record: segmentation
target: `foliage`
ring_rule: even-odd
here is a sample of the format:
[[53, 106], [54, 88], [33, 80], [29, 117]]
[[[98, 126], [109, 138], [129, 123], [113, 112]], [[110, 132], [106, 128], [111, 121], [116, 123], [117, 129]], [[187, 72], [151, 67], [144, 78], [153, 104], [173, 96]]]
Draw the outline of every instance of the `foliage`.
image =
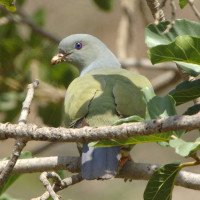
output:
[[109, 11], [113, 8], [114, 2], [114, 0], [93, 0], [94, 3], [101, 9], [105, 11]]
[[[175, 25], [171, 28], [167, 34], [162, 35], [162, 31], [166, 30], [167, 26], [170, 22], [161, 22], [157, 27], [153, 24], [149, 25], [146, 29], [145, 34], [145, 39], [146, 43], [149, 48], [148, 54], [152, 63], [155, 64], [161, 62], [173, 61], [183, 70], [187, 73], [192, 76], [196, 76], [200, 74], [199, 46], [200, 38], [197, 31], [200, 26], [200, 24], [198, 23], [186, 20], [176, 20]], [[188, 166], [187, 163], [182, 164], [178, 163], [168, 164], [162, 167], [155, 172], [152, 176], [147, 185], [146, 189], [144, 193], [144, 199], [164, 199], [168, 200], [172, 199], [172, 192], [176, 178], [181, 168]], [[183, 104], [196, 98], [200, 96], [200, 80], [198, 79], [193, 81], [185, 81], [176, 86], [169, 94], [173, 97], [175, 101], [177, 106]], [[187, 142], [180, 138], [172, 136], [169, 141], [169, 146], [175, 149], [175, 152], [184, 157], [195, 155], [200, 148], [200, 139], [198, 138], [193, 142]], [[199, 112], [199, 105], [194, 105], [183, 114], [193, 114]], [[186, 5], [186, 1], [180, 1], [180, 6], [184, 7]]]
[[6, 8], [8, 11], [15, 12], [16, 10], [16, 6], [15, 8], [14, 1], [12, 0], [0, 0], [0, 4], [1, 4], [6, 7]]
[[[186, 20], [176, 20], [175, 24], [167, 34], [163, 35], [163, 32], [167, 27], [170, 22], [162, 22], [157, 26], [153, 24], [147, 26], [145, 33], [145, 41], [150, 48], [148, 54], [151, 61], [154, 64], [161, 62], [166, 62], [173, 61], [188, 74], [192, 76], [196, 76], [200, 74], [200, 61], [199, 57], [200, 51], [200, 39], [196, 30], [200, 28], [200, 24]], [[164, 118], [176, 114], [175, 104], [177, 106], [185, 103], [200, 97], [200, 80], [184, 81], [176, 86], [169, 94], [163, 97], [159, 97], [155, 95], [151, 88], [144, 88], [143, 90], [144, 99], [147, 105], [145, 120], [137, 116], [132, 116], [115, 122], [114, 125], [118, 125], [123, 123], [138, 122], [154, 119]], [[180, 138], [183, 135], [184, 131], [180, 131], [178, 132], [164, 133], [147, 136], [137, 136], [119, 140], [103, 141], [93, 142], [89, 145], [99, 147], [106, 146], [113, 146], [126, 145], [150, 142], [159, 142], [161, 146], [174, 148], [176, 153], [184, 157], [193, 156], [200, 148], [200, 138], [198, 138], [193, 142], [187, 142]], [[180, 170], [188, 164], [181, 165], [179, 161], [174, 163], [165, 165], [156, 171], [149, 180], [144, 193], [144, 200], [158, 200], [163, 199], [168, 200], [172, 200], [172, 192], [176, 178]], [[194, 105], [183, 114], [192, 114], [197, 113], [200, 109], [199, 105]]]
[[164, 30], [166, 30], [167, 26], [170, 22], [168, 21], [160, 23], [158, 26], [151, 24], [146, 28], [145, 33], [145, 41], [147, 45], [150, 49], [148, 53], [152, 63], [155, 64], [160, 62], [175, 61], [176, 64], [185, 71], [192, 76], [197, 76], [200, 72], [198, 49], [199, 47], [196, 48], [196, 46], [199, 41], [199, 31], [200, 25], [199, 23], [183, 19], [179, 20], [175, 20], [175, 23], [168, 33], [164, 35], [162, 34]]
[[188, 3], [188, 0], [179, 0], [179, 5], [182, 10]]
[[144, 194], [144, 200], [171, 200], [172, 198], [172, 192], [174, 185], [174, 181], [178, 174], [181, 169], [180, 165], [180, 161], [175, 163], [165, 165], [156, 171], [152, 176], [146, 187]]
[[177, 106], [185, 103], [194, 99], [198, 98], [200, 95], [200, 81], [199, 79], [192, 81], [184, 81], [178, 85], [176, 86], [177, 87], [168, 93], [173, 97], [176, 102], [176, 104]]
[[[15, 200], [9, 196], [5, 194], [3, 194], [15, 181], [23, 174], [16, 174], [14, 175], [10, 175], [6, 181], [4, 183], [0, 189], [0, 200], [2, 199], [2, 200], [6, 199], [5, 200], [9, 199], [7, 200]], [[33, 155], [29, 152], [21, 152], [20, 157], [19, 155], [19, 159], [24, 159], [33, 157], [31, 156]], [[1, 160], [7, 160], [11, 158], [9, 157], [5, 158]]]
[[[68, 65], [64, 64], [60, 64], [56, 66], [56, 69], [50, 66], [50, 61], [52, 56], [57, 50], [57, 46], [53, 44], [48, 40], [32, 31], [27, 31], [27, 35], [22, 34], [19, 28], [20, 24], [10, 22], [0, 26], [0, 37], [4, 38], [0, 44], [0, 53], [1, 57], [0, 72], [0, 112], [4, 112], [2, 122], [11, 122], [15, 121], [20, 111], [25, 95], [24, 88], [32, 81], [31, 72], [37, 73], [37, 78], [40, 80], [58, 87], [65, 89], [69, 84], [77, 75], [77, 71]], [[62, 110], [60, 105], [63, 103], [57, 102], [56, 104], [51, 102], [49, 96], [49, 101], [41, 105], [41, 109], [38, 115], [43, 119], [44, 123], [50, 126], [59, 126], [61, 123]], [[38, 9], [33, 13], [32, 18], [37, 25], [44, 26], [46, 14], [44, 9]], [[33, 65], [37, 57], [37, 65], [35, 69]], [[20, 5], [23, 6], [24, 1], [19, 1]], [[54, 119], [58, 118], [56, 124]], [[45, 116], [43, 111], [46, 111]], [[55, 116], [52, 118], [52, 113]]]

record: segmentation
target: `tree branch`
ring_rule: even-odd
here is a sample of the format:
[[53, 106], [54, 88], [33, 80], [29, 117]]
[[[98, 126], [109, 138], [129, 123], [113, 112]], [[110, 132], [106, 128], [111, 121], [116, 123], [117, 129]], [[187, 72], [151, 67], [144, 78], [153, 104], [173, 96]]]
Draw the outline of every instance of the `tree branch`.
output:
[[[59, 185], [58, 184], [54, 184], [53, 188], [51, 189], [55, 192], [62, 190], [65, 188], [67, 188], [69, 186], [73, 185], [82, 181], [83, 179], [81, 175], [82, 174], [76, 174], [78, 175], [74, 175], [70, 177], [68, 177], [62, 180], [61, 181]], [[47, 200], [50, 196], [50, 194], [47, 190], [43, 195], [37, 198], [30, 199], [33, 200]]]
[[19, 125], [7, 123], [5, 124], [0, 123], [0, 139], [3, 140], [10, 138], [22, 138], [28, 141], [34, 140], [39, 141], [69, 142], [85, 142], [103, 140], [117, 139], [121, 139], [136, 136], [141, 136], [148, 135], [170, 131], [184, 130], [188, 131], [200, 128], [200, 115], [196, 114], [191, 116], [183, 115], [184, 116], [178, 115], [166, 118], [158, 119], [147, 121], [141, 122], [127, 123], [117, 126], [108, 126], [95, 128], [89, 127], [84, 127], [79, 129], [65, 128], [59, 127], [61, 128], [46, 127], [40, 128], [37, 126], [32, 124], [24, 125], [19, 126]]
[[157, 1], [159, 0], [146, 0], [148, 7], [149, 7], [154, 19], [155, 19], [155, 23], [158, 23], [160, 21], [165, 21], [165, 18], [163, 10], [159, 7], [161, 7], [159, 2]]
[[187, 0], [189, 4], [194, 12], [197, 18], [200, 20], [200, 12], [199, 11], [194, 4], [194, 0]]
[[[12, 172], [12, 174], [24, 173], [32, 173], [39, 172], [48, 171], [67, 170], [73, 173], [79, 173], [81, 170], [81, 166], [80, 157], [60, 156], [56, 156], [52, 157], [35, 158], [29, 159], [19, 159], [16, 164]], [[148, 180], [157, 169], [161, 167], [161, 165], [153, 164], [141, 163], [137, 163], [129, 161], [128, 161], [120, 171], [116, 178], [130, 179], [137, 180]], [[200, 190], [200, 174], [195, 173], [181, 170], [176, 180], [176, 185], [187, 188], [198, 190]], [[1, 172], [8, 161], [0, 161], [0, 170]]]
[[[5, 167], [2, 171], [0, 175], [0, 188], [6, 180], [15, 165], [16, 162], [19, 157], [22, 150], [25, 146], [27, 142], [26, 139], [27, 138], [21, 138], [16, 136], [16, 140], [14, 146], [14, 148], [9, 161], [7, 163]], [[22, 125], [26, 124], [27, 118], [30, 110], [30, 106], [33, 98], [34, 93], [34, 89], [38, 86], [39, 82], [40, 81], [36, 80], [32, 83], [28, 85], [28, 90], [26, 98], [24, 102], [23, 101], [23, 105], [22, 109], [18, 123], [18, 127], [22, 126]]]

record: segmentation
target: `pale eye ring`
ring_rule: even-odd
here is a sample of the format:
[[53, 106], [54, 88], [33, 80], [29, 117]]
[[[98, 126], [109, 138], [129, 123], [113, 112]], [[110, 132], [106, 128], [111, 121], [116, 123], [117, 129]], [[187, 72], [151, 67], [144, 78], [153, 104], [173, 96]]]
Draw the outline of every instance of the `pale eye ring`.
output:
[[82, 47], [83, 46], [81, 42], [78, 42], [75, 44], [75, 48], [78, 50], [80, 50]]

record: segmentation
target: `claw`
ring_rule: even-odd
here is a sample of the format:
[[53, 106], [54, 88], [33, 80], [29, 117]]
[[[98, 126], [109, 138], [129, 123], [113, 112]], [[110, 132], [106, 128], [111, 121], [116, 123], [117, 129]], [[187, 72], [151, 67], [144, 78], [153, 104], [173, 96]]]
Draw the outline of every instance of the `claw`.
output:
[[118, 165], [119, 167], [123, 167], [126, 163], [128, 161], [133, 161], [130, 155], [129, 155], [125, 157], [121, 157], [121, 159], [119, 161]]

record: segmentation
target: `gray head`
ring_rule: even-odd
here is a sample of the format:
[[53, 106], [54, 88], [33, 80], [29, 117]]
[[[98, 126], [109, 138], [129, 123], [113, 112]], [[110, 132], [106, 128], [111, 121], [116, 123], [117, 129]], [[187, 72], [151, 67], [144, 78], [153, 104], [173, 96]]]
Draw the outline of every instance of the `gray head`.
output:
[[85, 34], [75, 34], [67, 37], [63, 39], [60, 43], [58, 47], [59, 51], [59, 54], [55, 55], [52, 59], [52, 64], [56, 64], [60, 62], [67, 62], [72, 64], [76, 66], [79, 70], [81, 74], [82, 75], [86, 73], [95, 69], [102, 68], [120, 68], [120, 64], [117, 59], [114, 55], [100, 40], [95, 37], [91, 35]]

